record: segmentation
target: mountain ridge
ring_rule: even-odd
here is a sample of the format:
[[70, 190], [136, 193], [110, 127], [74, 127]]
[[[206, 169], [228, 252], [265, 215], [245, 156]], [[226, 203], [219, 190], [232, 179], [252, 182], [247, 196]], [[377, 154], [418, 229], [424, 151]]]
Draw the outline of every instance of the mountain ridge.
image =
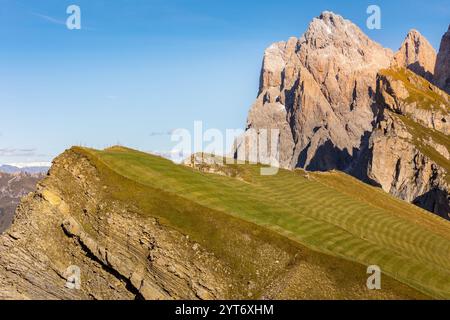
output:
[[[278, 130], [279, 166], [290, 169], [301, 168], [312, 171], [324, 171], [336, 169], [349, 173], [363, 181], [377, 185], [403, 199], [420, 205], [450, 220], [448, 183], [435, 185], [432, 179], [433, 174], [438, 174], [442, 179], [447, 173], [449, 159], [445, 158], [439, 169], [425, 179], [431, 179], [423, 184], [429, 187], [414, 192], [415, 177], [421, 169], [422, 164], [415, 170], [406, 170], [407, 174], [403, 183], [409, 185], [400, 192], [394, 187], [387, 187], [372, 170], [375, 159], [388, 155], [383, 152], [374, 155], [373, 135], [380, 136], [379, 126], [386, 106], [386, 91], [381, 93], [383, 86], [378, 80], [383, 77], [380, 71], [398, 68], [413, 71], [404, 79], [391, 79], [389, 90], [395, 87], [394, 101], [401, 104], [400, 109], [393, 104], [388, 104], [395, 113], [405, 107], [414, 123], [427, 126], [433, 123], [433, 129], [448, 135], [448, 112], [450, 104], [449, 96], [433, 85], [435, 68], [439, 68], [446, 45], [442, 45], [437, 63], [436, 53], [427, 40], [416, 29], [409, 32], [398, 52], [394, 53], [368, 38], [356, 25], [340, 16], [330, 12], [324, 12], [312, 21], [304, 35], [299, 38], [291, 38], [286, 42], [277, 42], [265, 50], [257, 99], [249, 111], [245, 134], [236, 141], [235, 155], [237, 159], [257, 158], [261, 163], [267, 163], [271, 149], [269, 142], [266, 151], [258, 149], [256, 142], [261, 137], [261, 130]], [[445, 204], [441, 206], [425, 205], [421, 197], [430, 198], [426, 194], [435, 189], [441, 195], [437, 201]], [[437, 148], [439, 153], [446, 154], [450, 151], [448, 143], [440, 144], [430, 138], [427, 149]], [[401, 175], [394, 164], [386, 169], [385, 175], [392, 176], [393, 181]], [[429, 152], [422, 153], [423, 149], [416, 154], [423, 158], [423, 162], [430, 163]], [[401, 140], [401, 133], [397, 132], [391, 138]], [[414, 148], [415, 140], [410, 140], [408, 149]], [[412, 160], [403, 169], [415, 164]], [[403, 101], [395, 95], [405, 95]], [[426, 111], [427, 107], [437, 111]], [[406, 159], [412, 159], [405, 154]], [[398, 185], [402, 182], [392, 182]]]
[[[48, 177], [41, 182], [37, 191], [22, 201], [14, 225], [0, 239], [0, 296], [4, 298], [119, 299], [206, 299], [227, 298], [250, 299], [270, 298], [299, 299], [349, 299], [424, 299], [428, 296], [445, 297], [450, 291], [435, 284], [446, 285], [444, 271], [440, 265], [447, 262], [436, 259], [450, 242], [447, 225], [439, 218], [389, 196], [340, 173], [306, 174], [301, 172], [281, 171], [279, 176], [259, 177], [259, 165], [230, 166], [228, 170], [237, 170], [237, 177], [206, 174], [145, 153], [123, 148], [106, 151], [72, 148], [56, 159]], [[286, 191], [276, 189], [275, 185], [286, 185], [286, 180], [302, 193], [304, 188], [339, 195], [331, 197], [337, 211], [311, 210], [311, 206], [328, 206], [323, 199], [309, 196], [300, 203], [301, 197], [280, 198]], [[378, 262], [384, 271], [382, 291], [369, 291], [365, 286], [367, 275], [364, 265]], [[82, 291], [65, 289], [66, 269], [71, 263], [82, 268]], [[428, 249], [416, 252], [399, 242], [400, 228], [411, 231], [401, 235]], [[350, 226], [341, 218], [341, 214], [352, 216], [355, 207], [361, 206], [361, 224]], [[359, 200], [344, 193], [339, 179], [344, 179], [347, 191], [356, 187], [363, 191]], [[346, 239], [364, 251], [358, 252], [336, 240]], [[416, 279], [407, 279], [409, 267], [424, 275]], [[385, 233], [379, 223], [387, 219], [394, 233]], [[375, 224], [370, 233], [360, 233], [366, 223]], [[378, 252], [370, 241], [375, 241], [387, 250]], [[389, 206], [397, 207], [394, 217], [390, 212]], [[393, 257], [385, 261], [385, 254]], [[433, 274], [432, 279], [424, 274]]]
[[[411, 56], [409, 47], [427, 50], [422, 37], [412, 31], [396, 54], [371, 40], [352, 22], [331, 12], [324, 12], [311, 22], [304, 36], [273, 44], [265, 51], [257, 99], [250, 110], [245, 135], [236, 143], [236, 158], [246, 160], [252, 152], [252, 129], [278, 129], [280, 145], [280, 167], [276, 175], [260, 175], [270, 154], [260, 154], [254, 163], [224, 163], [222, 158], [198, 153], [179, 165], [158, 156], [120, 146], [100, 150], [78, 147], [69, 148], [55, 159], [47, 175], [34, 192], [23, 197], [12, 225], [0, 237], [0, 299], [136, 299], [161, 300], [179, 299], [200, 300], [223, 299], [450, 299], [450, 226], [448, 220], [449, 150], [449, 96], [417, 69], [410, 66], [418, 61], [425, 71], [431, 68], [421, 54]], [[382, 290], [369, 290], [367, 286], [367, 267], [374, 265], [382, 270]], [[73, 268], [78, 268], [81, 275], [80, 290], [68, 288]], [[440, 49], [435, 69], [441, 67], [442, 55]]]
[[419, 31], [412, 29], [408, 33], [398, 52], [394, 55], [393, 64], [395, 66], [403, 67], [411, 70], [429, 81], [433, 81], [434, 74], [437, 56], [435, 49], [433, 47], [428, 41]]

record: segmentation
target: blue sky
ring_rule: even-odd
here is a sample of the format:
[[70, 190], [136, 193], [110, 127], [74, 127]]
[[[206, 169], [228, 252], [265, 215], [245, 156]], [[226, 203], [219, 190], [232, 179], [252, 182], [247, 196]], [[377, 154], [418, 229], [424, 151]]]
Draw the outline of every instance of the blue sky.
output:
[[[0, 0], [0, 163], [5, 163], [49, 160], [72, 145], [84, 145], [101, 148], [118, 143], [143, 150], [169, 151], [174, 145], [167, 133], [176, 128], [192, 129], [194, 120], [202, 120], [204, 128], [244, 128], [248, 110], [256, 95], [263, 52], [271, 43], [302, 35], [311, 19], [325, 10], [331, 10], [358, 24], [371, 38], [392, 49], [398, 48], [409, 29], [415, 28], [425, 35], [436, 49], [450, 21], [450, 7], [447, 0], [373, 1], [229, 0], [20, 0]], [[370, 31], [365, 27], [366, 9], [369, 4], [378, 4], [382, 11], [382, 29]], [[80, 5], [82, 17], [82, 30], [68, 30], [65, 25], [67, 7], [72, 4]]]

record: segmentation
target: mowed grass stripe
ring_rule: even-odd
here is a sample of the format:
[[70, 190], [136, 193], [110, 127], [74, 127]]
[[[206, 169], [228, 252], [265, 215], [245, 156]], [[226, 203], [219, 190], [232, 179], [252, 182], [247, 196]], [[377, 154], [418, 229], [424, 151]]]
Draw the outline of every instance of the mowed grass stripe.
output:
[[[450, 231], [446, 221], [440, 221], [411, 206], [411, 215], [393, 213], [391, 209], [400, 206], [397, 200], [383, 193], [375, 194], [383, 200], [364, 201], [363, 196], [352, 197], [346, 190], [360, 187], [349, 177], [340, 191], [334, 182], [322, 183], [329, 177], [325, 175], [317, 181], [309, 181], [298, 174], [281, 170], [279, 176], [267, 177], [259, 177], [258, 166], [244, 166], [245, 173], [250, 175], [250, 179], [246, 182], [227, 177], [199, 173], [187, 168], [175, 165], [166, 160], [125, 149], [126, 150], [104, 152], [90, 151], [116, 172], [139, 183], [174, 193], [203, 205], [258, 224], [274, 230], [314, 249], [364, 264], [372, 263], [379, 264], [385, 272], [399, 280], [434, 296], [450, 298], [450, 275], [448, 271], [450, 241], [443, 235], [445, 230]], [[413, 272], [415, 279], [407, 276]], [[386, 205], [382, 202], [392, 202], [392, 205]], [[330, 179], [335, 179], [334, 175], [329, 175]]]
[[[338, 208], [332, 213], [326, 211], [319, 208], [316, 210], [322, 213], [317, 217], [334, 223], [339, 222], [340, 226], [348, 230], [351, 229], [350, 226], [358, 226], [359, 230], [352, 230], [355, 234], [360, 234], [365, 230], [370, 230], [374, 227], [382, 230], [377, 234], [371, 234], [376, 237], [376, 241], [381, 242], [392, 247], [397, 248], [404, 249], [405, 245], [409, 245], [408, 241], [403, 241], [395, 237], [398, 235], [402, 235], [407, 239], [408, 228], [403, 221], [387, 216], [382, 216], [381, 219], [374, 219], [374, 215], [378, 213], [375, 210], [369, 221], [367, 221], [364, 215], [358, 213], [359, 204], [352, 204], [347, 211], [346, 208]], [[442, 255], [447, 255], [449, 251], [447, 245], [445, 248], [441, 248], [434, 246], [420, 250], [420, 254], [415, 254], [414, 256], [421, 258], [425, 257], [439, 263], [448, 263], [449, 259], [442, 258]], [[428, 244], [437, 244], [435, 237], [430, 237], [426, 239]], [[340, 212], [339, 210], [346, 211], [342, 218], [335, 212]], [[418, 235], [421, 230], [415, 230]], [[410, 246], [416, 246], [413, 242]], [[384, 235], [381, 238], [378, 234]], [[368, 222], [373, 226], [367, 225]], [[413, 233], [413, 239], [415, 238]]]
[[[378, 229], [382, 237], [372, 234], [377, 237], [377, 242], [382, 242], [386, 245], [399, 249], [403, 249], [407, 246], [418, 248], [423, 247], [415, 256], [422, 259], [426, 258], [427, 260], [431, 259], [446, 268], [448, 267], [450, 249], [448, 243], [445, 246], [439, 243], [432, 234], [428, 238], [424, 238], [420, 229], [414, 228], [403, 220], [396, 219], [396, 217], [386, 215], [379, 217], [379, 210], [361, 211], [361, 205], [357, 203], [351, 203], [346, 206], [340, 203], [333, 204], [335, 210], [331, 212], [322, 208], [328, 204], [326, 198], [317, 210], [321, 214], [317, 217], [330, 222], [336, 223], [340, 226], [357, 234], [361, 234], [363, 230], [369, 230]], [[295, 205], [295, 201], [296, 197], [288, 203]], [[359, 232], [351, 226], [356, 226], [360, 228]], [[371, 215], [369, 220], [364, 215]], [[404, 239], [400, 239], [398, 235], [403, 236]], [[274, 190], [275, 194], [280, 190]], [[367, 225], [368, 221], [373, 225]], [[421, 246], [417, 246], [418, 242]]]

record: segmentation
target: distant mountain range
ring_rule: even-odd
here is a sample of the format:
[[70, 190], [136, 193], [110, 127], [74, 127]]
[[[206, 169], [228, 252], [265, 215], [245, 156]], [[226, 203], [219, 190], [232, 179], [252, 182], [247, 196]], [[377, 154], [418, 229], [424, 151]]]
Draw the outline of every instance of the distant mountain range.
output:
[[[0, 233], [7, 229], [11, 224], [13, 220], [15, 211], [22, 197], [35, 190], [37, 182], [44, 178], [45, 173], [41, 172], [35, 172], [31, 173], [22, 171], [9, 173], [0, 172]], [[38, 171], [38, 166], [31, 170], [35, 170]]]
[[32, 174], [41, 173], [45, 173], [49, 170], [50, 166], [50, 163], [31, 163], [29, 164], [6, 164], [0, 165], [0, 172], [11, 174], [16, 173], [28, 173]]

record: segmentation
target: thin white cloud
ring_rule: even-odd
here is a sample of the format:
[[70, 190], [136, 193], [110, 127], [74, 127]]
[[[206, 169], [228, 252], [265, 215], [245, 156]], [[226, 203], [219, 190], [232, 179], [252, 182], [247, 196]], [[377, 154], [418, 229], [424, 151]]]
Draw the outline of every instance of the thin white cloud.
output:
[[49, 167], [53, 164], [50, 162], [22, 162], [18, 163], [8, 163], [7, 165], [13, 166], [22, 169], [22, 168], [41, 167]]
[[23, 157], [36, 156], [36, 150], [34, 149], [23, 149], [7, 148], [4, 148], [0, 149], [0, 156], [5, 157]]
[[[30, 11], [31, 14], [41, 19], [51, 23], [53, 24], [66, 26], [66, 20], [59, 19], [54, 17], [36, 12]], [[82, 29], [87, 30], [95, 30], [94, 28], [86, 26], [83, 23], [82, 28]]]
[[154, 137], [155, 136], [168, 136], [172, 135], [175, 130], [176, 129], [172, 129], [168, 131], [160, 131], [162, 132], [155, 131], [150, 133], [150, 136]]
[[183, 162], [184, 160], [190, 156], [191, 155], [185, 153], [181, 150], [173, 150], [171, 151], [148, 151], [148, 153], [162, 157], [172, 161], [173, 162], [178, 164]]
[[47, 21], [52, 23], [55, 24], [62, 25], [66, 25], [66, 21], [62, 20], [46, 15], [34, 12], [31, 12], [33, 15]]

